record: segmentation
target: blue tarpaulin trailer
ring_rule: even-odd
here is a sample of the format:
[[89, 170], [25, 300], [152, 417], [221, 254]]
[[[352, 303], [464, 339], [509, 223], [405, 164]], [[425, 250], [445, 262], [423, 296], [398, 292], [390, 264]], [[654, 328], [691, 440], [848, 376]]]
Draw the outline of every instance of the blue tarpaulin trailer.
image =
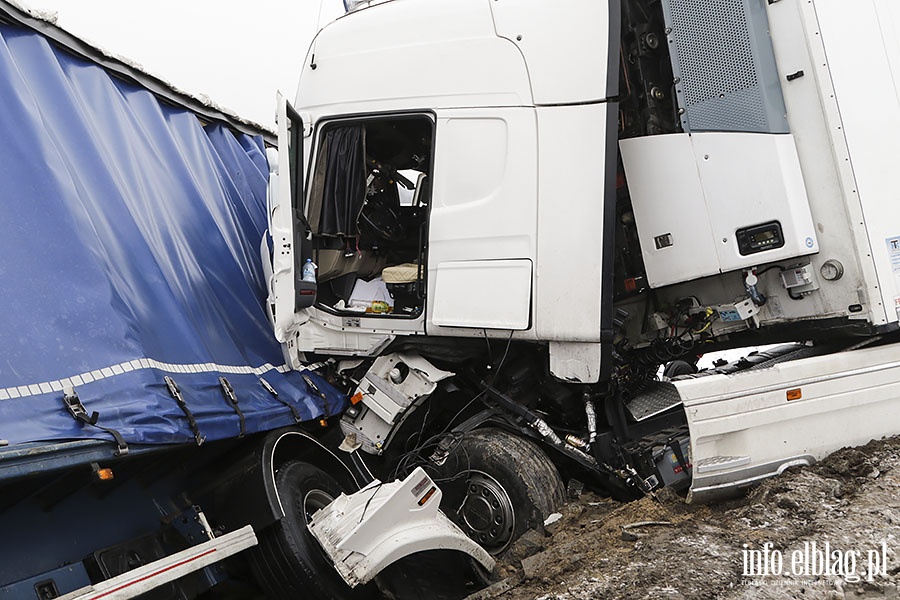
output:
[[[244, 524], [267, 524], [284, 516], [273, 490], [277, 443], [290, 437], [279, 459], [306, 451], [336, 461], [317, 441], [327, 419], [344, 411], [346, 396], [315, 372], [288, 369], [269, 322], [260, 247], [267, 225], [268, 130], [180, 92], [129, 64], [87, 44], [27, 10], [0, 1], [0, 309], [0, 598], [50, 598], [120, 575], [122, 570], [166, 558], [186, 564], [212, 552], [189, 549], [217, 530], [234, 553], [256, 542]], [[202, 580], [163, 593], [197, 594], [225, 577], [208, 571]], [[194, 506], [197, 498], [215, 498], [225, 509], [210, 516]], [[171, 528], [184, 521], [195, 528], [183, 526], [173, 545]]]
[[12, 443], [79, 438], [111, 438], [107, 432], [73, 419], [62, 402], [64, 388], [73, 388], [89, 413], [98, 412], [98, 425], [118, 431], [128, 444], [160, 444], [192, 441], [195, 436], [185, 412], [167, 388], [166, 375], [176, 383], [202, 437], [211, 440], [239, 435], [240, 419], [223, 394], [218, 377], [225, 377], [233, 387], [249, 433], [294, 423], [294, 415], [258, 381], [263, 378], [307, 421], [329, 416], [341, 407], [337, 394], [324, 400], [296, 373], [284, 371], [281, 350], [274, 338], [263, 307], [265, 290], [258, 247], [266, 226], [266, 188], [268, 172], [262, 137], [236, 132], [223, 123], [205, 123], [193, 111], [169, 105], [146, 88], [110, 75], [105, 69], [55, 46], [48, 38], [17, 24], [0, 24], [0, 182], [4, 234], [0, 238], [2, 297], [0, 324], [0, 437]]

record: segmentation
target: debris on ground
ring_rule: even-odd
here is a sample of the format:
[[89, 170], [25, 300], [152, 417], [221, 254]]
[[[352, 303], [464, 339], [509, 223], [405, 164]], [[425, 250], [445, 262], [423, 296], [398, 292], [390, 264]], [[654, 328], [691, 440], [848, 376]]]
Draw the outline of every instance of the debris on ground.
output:
[[666, 491], [626, 505], [586, 493], [562, 508], [562, 517], [547, 524], [542, 532], [530, 531], [503, 557], [494, 573], [499, 582], [469, 597], [473, 600], [596, 600], [679, 599], [690, 600], [804, 599], [850, 600], [876, 598], [900, 598], [900, 436], [838, 451], [812, 467], [794, 468], [761, 484], [744, 497], [714, 506], [688, 505], [677, 495]]

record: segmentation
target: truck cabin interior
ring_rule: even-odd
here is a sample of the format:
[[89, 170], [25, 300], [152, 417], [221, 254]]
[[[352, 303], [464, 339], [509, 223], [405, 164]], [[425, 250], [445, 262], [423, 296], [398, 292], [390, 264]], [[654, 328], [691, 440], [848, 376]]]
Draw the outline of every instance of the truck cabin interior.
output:
[[432, 161], [433, 121], [425, 115], [334, 121], [321, 128], [314, 161], [308, 208], [308, 219], [312, 233], [313, 259], [317, 266], [318, 295], [317, 306], [330, 312], [413, 318], [421, 314], [424, 307], [428, 210]]

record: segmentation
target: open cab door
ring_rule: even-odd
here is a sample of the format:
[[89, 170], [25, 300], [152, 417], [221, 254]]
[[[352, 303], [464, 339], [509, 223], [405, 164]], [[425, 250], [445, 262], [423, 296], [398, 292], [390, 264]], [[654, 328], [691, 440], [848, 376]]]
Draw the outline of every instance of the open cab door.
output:
[[309, 240], [309, 227], [304, 212], [303, 197], [303, 148], [304, 126], [300, 116], [279, 92], [277, 98], [277, 127], [278, 149], [277, 168], [270, 175], [268, 218], [273, 247], [269, 305], [271, 309], [276, 338], [281, 342], [286, 342], [291, 333], [308, 318], [303, 311], [316, 303], [316, 281], [303, 281], [302, 276], [303, 266], [307, 258], [311, 258], [311, 244]]

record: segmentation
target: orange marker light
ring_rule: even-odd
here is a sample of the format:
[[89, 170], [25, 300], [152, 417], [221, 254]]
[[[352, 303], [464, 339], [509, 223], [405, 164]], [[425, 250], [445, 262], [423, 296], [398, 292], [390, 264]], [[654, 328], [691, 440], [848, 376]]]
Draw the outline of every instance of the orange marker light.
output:
[[101, 481], [108, 481], [114, 479], [114, 474], [112, 468], [101, 468], [97, 470], [96, 469], [95, 474], [96, 478]]
[[361, 392], [357, 392], [352, 396], [350, 400], [351, 404], [355, 405], [359, 403], [363, 399], [363, 395]]
[[786, 395], [787, 401], [798, 400], [802, 398], [802, 393], [800, 387], [795, 389], [787, 390]]
[[418, 506], [422, 506], [436, 493], [437, 489], [436, 487], [432, 486], [426, 494], [418, 501]]

